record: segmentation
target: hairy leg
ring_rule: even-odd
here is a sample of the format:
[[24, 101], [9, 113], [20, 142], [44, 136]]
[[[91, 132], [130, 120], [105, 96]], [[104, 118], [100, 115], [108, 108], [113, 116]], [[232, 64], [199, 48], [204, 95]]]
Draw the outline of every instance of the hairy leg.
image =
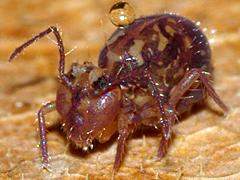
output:
[[[204, 86], [206, 90], [206, 91], [223, 110], [225, 112], [227, 112], [228, 108], [226, 106], [221, 100], [211, 85], [209, 80], [206, 74], [203, 73], [201, 69], [193, 69], [189, 71], [179, 83], [171, 94], [169, 101], [169, 103], [173, 108], [177, 110], [176, 113], [181, 113], [185, 111], [194, 104], [200, 100], [202, 100], [204, 96], [204, 89], [196, 89], [191, 90], [192, 85], [194, 84], [196, 80], [200, 79], [200, 81]], [[163, 135], [160, 143], [160, 147], [158, 153], [158, 157], [161, 158], [166, 154], [166, 149], [169, 143], [169, 138], [165, 136], [167, 135], [171, 127], [175, 122], [173, 118], [174, 114], [176, 115], [174, 112], [172, 117], [171, 114], [164, 123], [159, 123], [162, 125]], [[186, 95], [188, 96], [186, 97], [184, 96], [187, 91], [189, 91]], [[169, 113], [169, 110], [165, 111]]]
[[194, 104], [203, 102], [203, 100], [205, 96], [204, 90], [202, 89], [190, 89], [186, 94], [185, 93], [183, 98], [182, 96], [178, 103], [174, 106], [177, 113], [180, 114], [184, 113], [185, 112], [190, 110]]
[[224, 112], [227, 112], [228, 110], [227, 106], [225, 105], [217, 94], [212, 86], [208, 77], [205, 72], [201, 69], [192, 69], [186, 74], [176, 87], [171, 95], [169, 102], [174, 106], [176, 106], [179, 101], [180, 101], [184, 94], [185, 93], [189, 90], [196, 80], [200, 79], [200, 81], [203, 85], [206, 90], [206, 91], [211, 98], [215, 101]]
[[49, 166], [49, 158], [47, 146], [46, 130], [45, 119], [45, 115], [55, 110], [56, 109], [56, 105], [55, 102], [50, 102], [42, 106], [38, 112], [37, 117], [39, 125], [40, 141], [41, 150], [42, 156], [42, 166], [47, 169]]
[[123, 159], [124, 154], [125, 146], [127, 139], [141, 124], [140, 117], [138, 116], [138, 112], [137, 112], [135, 103], [128, 99], [129, 98], [124, 98], [123, 103], [123, 109], [119, 117], [118, 126], [118, 132], [119, 132], [117, 149], [113, 170], [115, 173], [119, 168]]
[[161, 139], [159, 148], [158, 153], [158, 157], [161, 158], [166, 154], [166, 149], [167, 149], [172, 132], [171, 131], [172, 127], [175, 123], [177, 120], [177, 114], [175, 111], [174, 107], [169, 103], [167, 98], [166, 95], [163, 94], [158, 86], [158, 85], [157, 81], [156, 83], [150, 72], [146, 69], [145, 73], [145, 77], [147, 77], [149, 81], [149, 83], [148, 87], [151, 94], [155, 99], [159, 108], [160, 116], [159, 120], [156, 125], [157, 126], [161, 129], [162, 133], [162, 137]]

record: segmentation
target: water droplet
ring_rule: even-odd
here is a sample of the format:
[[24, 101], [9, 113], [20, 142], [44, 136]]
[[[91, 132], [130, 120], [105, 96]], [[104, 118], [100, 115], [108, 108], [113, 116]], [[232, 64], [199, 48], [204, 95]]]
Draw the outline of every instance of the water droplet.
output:
[[120, 1], [113, 5], [109, 12], [109, 17], [112, 23], [113, 24], [121, 28], [130, 24], [135, 20], [135, 13], [133, 8], [129, 4], [129, 3], [122, 1]]

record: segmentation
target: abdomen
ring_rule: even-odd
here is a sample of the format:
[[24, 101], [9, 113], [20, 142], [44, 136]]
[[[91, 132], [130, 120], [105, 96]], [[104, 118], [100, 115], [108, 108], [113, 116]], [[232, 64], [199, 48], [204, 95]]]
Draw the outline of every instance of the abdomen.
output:
[[[178, 69], [184, 71], [189, 68], [202, 68], [208, 72], [212, 70], [210, 62], [211, 54], [207, 39], [195, 23], [183, 17], [171, 14], [164, 14], [160, 15], [157, 15], [140, 18], [135, 20], [134, 23], [123, 29], [117, 29], [110, 39], [107, 41], [106, 46], [102, 51], [99, 58], [99, 66], [102, 68], [106, 68], [110, 71], [119, 63], [127, 59], [132, 61], [130, 61], [132, 68], [137, 68], [144, 65], [146, 63], [155, 64], [159, 68], [171, 71]], [[170, 72], [176, 74], [176, 73], [181, 74], [181, 72]]]

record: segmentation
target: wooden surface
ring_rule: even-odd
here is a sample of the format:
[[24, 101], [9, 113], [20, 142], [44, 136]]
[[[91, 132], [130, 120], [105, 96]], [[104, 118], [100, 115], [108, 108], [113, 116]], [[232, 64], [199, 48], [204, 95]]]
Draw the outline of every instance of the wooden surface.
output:
[[[17, 46], [38, 32], [52, 25], [58, 25], [62, 31], [64, 43], [67, 51], [77, 47], [74, 51], [67, 56], [67, 69], [74, 62], [90, 61], [97, 63], [98, 55], [104, 44], [115, 28], [108, 20], [107, 14], [114, 1], [106, 0], [82, 0], [54, 1], [0, 0], [0, 7], [0, 179], [49, 179], [53, 178], [60, 179], [112, 179], [111, 173], [116, 147], [116, 138], [105, 144], [97, 144], [94, 150], [87, 154], [68, 146], [66, 139], [57, 126], [50, 128], [48, 135], [49, 151], [52, 158], [51, 163], [52, 172], [43, 171], [40, 167], [40, 152], [38, 146], [38, 138], [37, 125], [35, 121], [35, 113], [44, 101], [55, 100], [58, 53], [55, 43], [46, 38], [25, 51], [14, 63], [8, 64], [7, 59], [11, 51]], [[231, 110], [226, 116], [222, 115], [220, 110], [211, 100], [205, 105], [183, 117], [183, 121], [174, 127], [175, 136], [166, 157], [161, 161], [156, 160], [159, 137], [155, 135], [141, 134], [129, 140], [125, 158], [121, 168], [115, 178], [120, 179], [234, 179], [240, 179], [240, 22], [240, 0], [200, 0], [196, 1], [184, 0], [180, 1], [174, 0], [130, 0], [138, 17], [153, 14], [166, 12], [174, 12], [200, 22], [202, 28], [207, 28], [206, 34], [210, 40], [213, 51], [213, 64], [215, 68], [214, 77], [214, 87]], [[50, 121], [57, 121], [59, 117], [56, 112], [46, 117]], [[217, 30], [213, 35], [212, 30]]]

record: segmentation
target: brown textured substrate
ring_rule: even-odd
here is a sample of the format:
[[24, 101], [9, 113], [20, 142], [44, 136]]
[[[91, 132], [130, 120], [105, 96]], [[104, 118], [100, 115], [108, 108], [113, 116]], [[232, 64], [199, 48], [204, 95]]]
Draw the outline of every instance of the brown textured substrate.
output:
[[[26, 0], [18, 1], [1, 0], [0, 5], [0, 178], [25, 179], [48, 179], [52, 178], [63, 179], [111, 179], [111, 172], [115, 154], [116, 142], [114, 138], [108, 144], [98, 144], [90, 154], [84, 154], [80, 151], [68, 146], [66, 139], [57, 126], [49, 129], [48, 138], [52, 172], [43, 171], [40, 167], [40, 155], [38, 145], [37, 125], [35, 123], [35, 113], [42, 103], [55, 98], [57, 69], [58, 59], [56, 46], [48, 39], [42, 40], [30, 48], [13, 63], [9, 64], [7, 59], [11, 51], [18, 45], [34, 34], [52, 25], [57, 25], [61, 28], [66, 49], [70, 50], [76, 46], [78, 48], [67, 56], [67, 67], [73, 62], [91, 61], [97, 64], [97, 57], [106, 40], [114, 30], [106, 15], [113, 1], [107, 0], [98, 1], [94, 0], [82, 1], [73, 0], [63, 1], [48, 1], [40, 0], [31, 2]], [[215, 68], [215, 78], [214, 85], [223, 100], [231, 109], [228, 115], [223, 116], [218, 108], [211, 100], [204, 106], [185, 116], [183, 121], [174, 127], [175, 136], [166, 157], [161, 161], [156, 161], [156, 155], [159, 142], [159, 137], [150, 134], [136, 136], [129, 140], [125, 160], [115, 178], [120, 179], [225, 179], [240, 179], [240, 25], [240, 0], [206, 0], [192, 1], [184, 0], [180, 1], [174, 0], [130, 0], [138, 16], [160, 13], [165, 11], [178, 13], [196, 21], [200, 21], [202, 28], [208, 27], [207, 35], [212, 42], [213, 56], [213, 64]], [[55, 112], [47, 117], [49, 121], [56, 121], [59, 117]], [[211, 34], [211, 29], [217, 29], [215, 35]]]

